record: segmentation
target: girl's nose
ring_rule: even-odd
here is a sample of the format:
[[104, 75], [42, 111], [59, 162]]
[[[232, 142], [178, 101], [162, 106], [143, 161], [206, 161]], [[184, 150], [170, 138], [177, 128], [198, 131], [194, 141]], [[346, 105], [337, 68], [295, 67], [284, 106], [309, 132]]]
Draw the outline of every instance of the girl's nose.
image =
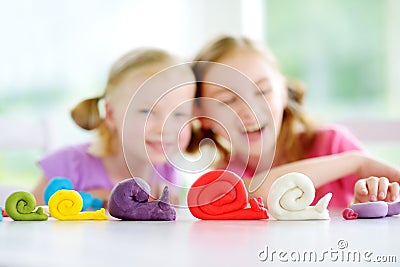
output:
[[168, 119], [168, 112], [155, 112], [154, 114], [150, 114], [150, 115], [147, 122], [147, 131], [151, 131], [153, 134], [164, 135], [168, 135], [175, 130], [174, 127], [171, 122], [171, 119]]
[[146, 122], [146, 128], [147, 132], [150, 131], [153, 133], [157, 133], [158, 134], [162, 133], [163, 123], [163, 119], [161, 115], [157, 113], [152, 111], [149, 116]]
[[243, 100], [241, 104], [241, 107], [239, 111], [239, 116], [245, 121], [249, 120], [253, 120], [253, 121], [261, 118], [270, 117], [271, 111], [269, 103], [263, 96], [258, 94], [253, 94], [255, 95], [251, 95], [246, 98], [246, 102]]
[[261, 113], [259, 105], [260, 104], [255, 101], [249, 101], [246, 103], [243, 101], [240, 106], [239, 110], [238, 111], [238, 115], [244, 124], [252, 123], [257, 122], [258, 119], [259, 121], [259, 116]]

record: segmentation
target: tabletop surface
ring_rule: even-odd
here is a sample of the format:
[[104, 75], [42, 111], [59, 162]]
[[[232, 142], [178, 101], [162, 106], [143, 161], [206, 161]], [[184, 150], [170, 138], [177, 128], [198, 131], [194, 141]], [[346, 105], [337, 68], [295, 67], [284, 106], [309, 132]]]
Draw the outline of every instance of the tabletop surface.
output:
[[400, 215], [378, 219], [360, 219], [347, 221], [342, 218], [339, 210], [330, 211], [331, 220], [297, 221], [258, 220], [252, 221], [204, 221], [196, 219], [185, 209], [178, 209], [176, 221], [169, 222], [151, 221], [61, 221], [51, 218], [47, 221], [13, 221], [6, 217], [0, 224], [0, 267], [9, 266], [265, 266], [293, 264], [297, 266], [319, 265], [328, 266], [339, 264], [366, 266], [398, 266], [400, 259], [400, 247], [398, 241], [400, 237]]

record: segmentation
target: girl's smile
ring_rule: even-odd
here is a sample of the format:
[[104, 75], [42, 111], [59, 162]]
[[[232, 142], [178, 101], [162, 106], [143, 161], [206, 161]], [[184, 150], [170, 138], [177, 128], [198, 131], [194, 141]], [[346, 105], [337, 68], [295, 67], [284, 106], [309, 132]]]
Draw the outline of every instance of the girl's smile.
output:
[[245, 129], [241, 132], [242, 136], [248, 140], [248, 142], [252, 143], [254, 142], [258, 142], [262, 140], [265, 133], [265, 125], [254, 124], [254, 125], [245, 126]]
[[157, 153], [163, 153], [165, 151], [169, 151], [172, 146], [172, 144], [170, 143], [164, 143], [157, 141], [146, 141], [146, 147], [149, 148]]

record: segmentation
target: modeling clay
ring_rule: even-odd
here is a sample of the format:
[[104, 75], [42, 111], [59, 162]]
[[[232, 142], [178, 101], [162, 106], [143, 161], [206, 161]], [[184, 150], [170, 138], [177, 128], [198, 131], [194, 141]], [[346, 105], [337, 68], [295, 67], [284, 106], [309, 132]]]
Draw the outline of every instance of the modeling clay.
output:
[[386, 216], [391, 216], [400, 214], [400, 202], [391, 202], [387, 203], [388, 205], [388, 212]]
[[[50, 198], [53, 194], [59, 190], [64, 189], [69, 190], [73, 190], [73, 184], [69, 179], [60, 177], [54, 177], [48, 184], [44, 192], [44, 200], [46, 204], [47, 205]], [[103, 201], [99, 199], [95, 198], [93, 198], [91, 194], [87, 192], [82, 191], [78, 191], [78, 192], [81, 196], [83, 200], [82, 212], [83, 211], [90, 209], [88, 208], [94, 208], [92, 209], [97, 210], [100, 209], [103, 205]]]
[[98, 198], [93, 198], [92, 200], [91, 207], [93, 210], [97, 210], [102, 208], [104, 204], [103, 200], [102, 200]]
[[250, 199], [250, 208], [246, 208], [248, 201], [248, 194], [242, 179], [237, 175], [232, 172], [224, 170], [214, 170], [216, 171], [211, 171], [201, 176], [194, 182], [189, 191], [187, 200], [189, 209], [195, 218], [210, 220], [243, 220], [264, 219], [268, 219], [267, 210], [264, 208], [262, 198], [254, 198]]
[[129, 178], [117, 184], [113, 189], [110, 195], [108, 206], [109, 212], [111, 216], [124, 220], [163, 220], [168, 221], [176, 219], [176, 212], [169, 202], [169, 193], [167, 185], [164, 189], [160, 199], [149, 202], [148, 201], [150, 194], [150, 186], [146, 181], [140, 178]]
[[380, 201], [376, 201], [378, 202], [367, 202], [363, 203], [351, 204], [350, 207], [353, 210], [357, 213], [358, 213], [358, 218], [375, 218], [384, 217], [387, 215], [388, 211], [388, 206], [386, 202]]
[[67, 190], [63, 189], [59, 190], [52, 195], [49, 200], [49, 208], [51, 216], [56, 218], [60, 220], [108, 220], [108, 217], [106, 216], [104, 208], [93, 212], [79, 212], [82, 210], [83, 202], [81, 195], [77, 191], [71, 190]]
[[36, 210], [36, 199], [31, 193], [22, 191], [18, 191], [11, 194], [7, 199], [5, 205], [6, 211], [9, 217], [16, 221], [38, 221], [47, 220], [48, 216], [43, 212], [42, 208], [38, 207]]
[[2, 208], [2, 212], [1, 212], [3, 217], [8, 217], [8, 216], [4, 208]]
[[40, 208], [42, 209], [43, 213], [50, 217], [51, 215], [50, 214], [49, 207], [46, 205], [42, 205], [44, 206], [38, 206], [37, 209]]
[[400, 214], [400, 202], [389, 203], [387, 202], [381, 201], [378, 201], [374, 202], [356, 203], [350, 205], [350, 209], [354, 210], [354, 212], [358, 213], [358, 218], [381, 218], [383, 217], [396, 215]]
[[46, 205], [48, 205], [49, 200], [52, 195], [59, 190], [63, 189], [72, 190], [73, 188], [73, 184], [69, 179], [60, 177], [55, 177], [50, 181], [45, 189], [44, 194], [44, 200]]
[[343, 210], [342, 215], [344, 219], [349, 220], [357, 219], [358, 218], [358, 214], [353, 210], [349, 208], [347, 208]]
[[78, 191], [79, 194], [81, 195], [83, 202], [82, 210], [80, 211], [84, 211], [90, 208], [92, 204], [93, 200], [93, 198], [91, 194], [87, 192], [82, 191]]
[[333, 194], [329, 193], [321, 198], [315, 206], [309, 206], [313, 201], [315, 197], [315, 188], [310, 178], [303, 174], [293, 172], [282, 176], [273, 182], [267, 199], [268, 209], [274, 218], [281, 220], [307, 220], [330, 219], [327, 207]]

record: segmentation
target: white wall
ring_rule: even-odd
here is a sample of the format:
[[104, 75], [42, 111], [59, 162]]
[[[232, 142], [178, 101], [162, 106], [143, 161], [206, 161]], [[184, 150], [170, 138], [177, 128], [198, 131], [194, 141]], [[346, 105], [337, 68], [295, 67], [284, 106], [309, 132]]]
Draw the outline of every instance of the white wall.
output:
[[[142, 46], [155, 46], [163, 48], [190, 60], [203, 43], [218, 34], [243, 34], [258, 39], [263, 39], [264, 28], [263, 21], [264, 9], [262, 0], [221, 0], [217, 1], [209, 0], [198, 1], [184, 0], [117, 0], [113, 1], [103, 0], [75, 0], [63, 1], [43, 0], [39, 1], [27, 0], [12, 1], [0, 0], [0, 30], [1, 34], [0, 65], [0, 102], [6, 97], [25, 103], [0, 112], [0, 116], [44, 116], [50, 122], [52, 137], [49, 141], [52, 148], [85, 139], [89, 136], [76, 128], [69, 117], [68, 111], [71, 106], [83, 98], [93, 96], [101, 93], [105, 84], [109, 67], [120, 55], [135, 47]], [[31, 103], [23, 99], [28, 95], [34, 95], [37, 90], [46, 90], [50, 93], [63, 96], [55, 102]]]

